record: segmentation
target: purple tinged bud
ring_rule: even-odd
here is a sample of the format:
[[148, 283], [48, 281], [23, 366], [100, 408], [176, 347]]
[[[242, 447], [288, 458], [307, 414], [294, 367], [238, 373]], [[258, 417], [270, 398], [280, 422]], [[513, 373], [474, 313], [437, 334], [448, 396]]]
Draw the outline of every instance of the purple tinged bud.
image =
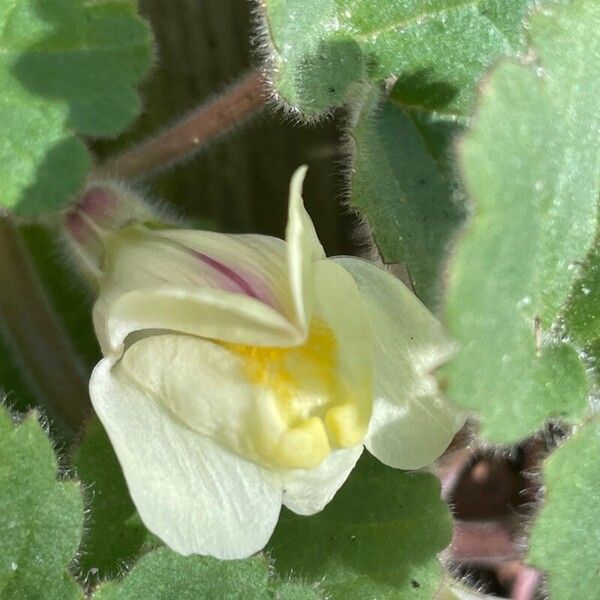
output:
[[136, 194], [124, 187], [109, 181], [98, 181], [90, 184], [87, 188], [63, 214], [62, 221], [64, 236], [77, 265], [86, 277], [96, 284], [101, 272], [101, 266], [104, 255], [106, 241], [119, 230], [132, 224], [165, 220], [157, 212]]

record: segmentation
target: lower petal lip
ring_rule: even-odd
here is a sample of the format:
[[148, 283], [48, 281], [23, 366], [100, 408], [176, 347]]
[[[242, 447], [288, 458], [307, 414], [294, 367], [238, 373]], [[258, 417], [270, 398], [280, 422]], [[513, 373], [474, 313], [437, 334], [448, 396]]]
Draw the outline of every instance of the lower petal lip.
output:
[[90, 383], [90, 393], [94, 407], [110, 438], [123, 469], [132, 498], [145, 525], [169, 546], [181, 554], [208, 554], [223, 559], [244, 558], [264, 548], [276, 524], [282, 501], [281, 486], [267, 480], [261, 468], [224, 450], [211, 440], [188, 429], [173, 419], [153, 400], [134, 386], [123, 383], [113, 375], [111, 362], [106, 358], [95, 367]]

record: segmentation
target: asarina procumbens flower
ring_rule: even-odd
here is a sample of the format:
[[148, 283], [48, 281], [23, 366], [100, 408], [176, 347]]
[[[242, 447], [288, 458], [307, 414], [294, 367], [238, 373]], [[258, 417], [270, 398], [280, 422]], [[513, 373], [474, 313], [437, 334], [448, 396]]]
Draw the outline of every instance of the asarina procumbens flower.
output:
[[111, 440], [140, 515], [147, 527], [176, 551], [231, 558], [246, 557], [264, 547], [274, 529], [282, 503], [296, 513], [308, 515], [319, 511], [330, 501], [352, 469], [365, 447], [388, 466], [412, 470], [429, 464], [442, 453], [464, 420], [440, 395], [430, 372], [450, 357], [454, 349], [434, 317], [398, 279], [369, 262], [349, 257], [327, 259], [300, 197], [305, 167], [292, 176], [286, 241], [259, 235], [230, 235], [157, 226], [151, 210], [132, 194], [109, 186], [91, 187], [64, 219], [69, 240], [81, 264], [96, 281], [99, 293], [93, 312], [95, 330], [105, 358], [95, 367], [90, 384], [92, 403]]

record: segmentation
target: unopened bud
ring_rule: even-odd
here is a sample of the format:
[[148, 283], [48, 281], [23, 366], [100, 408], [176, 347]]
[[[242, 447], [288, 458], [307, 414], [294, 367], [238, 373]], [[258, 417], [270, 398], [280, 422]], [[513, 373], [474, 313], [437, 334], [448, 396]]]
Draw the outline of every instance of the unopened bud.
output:
[[62, 222], [66, 240], [78, 266], [86, 277], [95, 282], [100, 275], [107, 239], [123, 228], [135, 223], [143, 223], [163, 221], [156, 211], [139, 196], [130, 190], [113, 182], [107, 181], [97, 181], [91, 183], [71, 207], [64, 213]]

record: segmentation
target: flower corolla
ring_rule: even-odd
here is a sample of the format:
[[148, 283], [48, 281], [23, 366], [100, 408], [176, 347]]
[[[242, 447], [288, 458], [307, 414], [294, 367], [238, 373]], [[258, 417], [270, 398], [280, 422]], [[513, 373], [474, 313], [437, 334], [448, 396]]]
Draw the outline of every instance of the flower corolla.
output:
[[163, 227], [141, 223], [142, 209], [113, 229], [97, 227], [102, 213], [92, 203], [68, 214], [67, 227], [81, 248], [92, 239], [103, 248], [101, 260], [87, 264], [97, 279], [99, 294], [93, 310], [94, 327], [104, 356], [93, 372], [90, 389], [93, 406], [108, 434], [122, 467], [133, 500], [146, 526], [177, 552], [208, 554], [221, 558], [243, 558], [263, 548], [275, 527], [282, 504], [304, 516], [320, 511], [334, 496], [365, 448], [384, 463], [396, 468], [415, 469], [429, 464], [442, 453], [464, 420], [440, 394], [431, 372], [455, 351], [436, 319], [398, 279], [371, 263], [352, 257], [327, 258], [300, 196], [305, 167], [292, 177], [285, 241], [261, 235], [234, 235]]

